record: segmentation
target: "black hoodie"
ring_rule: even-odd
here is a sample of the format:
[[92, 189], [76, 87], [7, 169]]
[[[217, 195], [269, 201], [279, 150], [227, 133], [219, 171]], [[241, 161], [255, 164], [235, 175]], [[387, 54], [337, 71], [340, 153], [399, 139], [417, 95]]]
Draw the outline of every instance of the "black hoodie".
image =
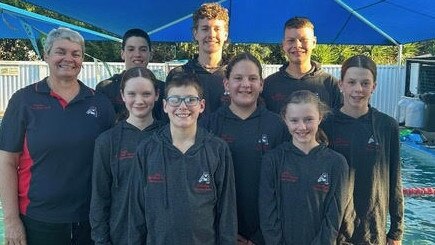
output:
[[230, 152], [226, 143], [220, 139], [213, 136], [204, 129], [198, 128], [194, 145], [183, 154], [172, 143], [169, 125], [167, 125], [147, 140], [143, 141], [138, 148], [134, 165], [131, 172], [129, 190], [129, 227], [128, 238], [131, 245], [141, 244], [166, 245], [199, 245], [230, 244], [236, 244], [237, 224], [236, 206], [233, 167]]
[[341, 104], [341, 95], [338, 86], [338, 81], [336, 78], [322, 70], [319, 63], [312, 61], [311, 63], [313, 67], [312, 71], [301, 78], [297, 79], [288, 74], [286, 70], [288, 63], [284, 64], [279, 70], [279, 71], [267, 77], [264, 83], [264, 89], [262, 93], [267, 108], [276, 113], [280, 113], [283, 105], [292, 92], [299, 90], [308, 90], [318, 95], [321, 100], [331, 108], [339, 108]]
[[263, 159], [259, 195], [260, 218], [262, 231], [267, 245], [291, 245], [296, 244], [305, 245], [312, 244], [321, 245], [334, 244], [337, 236], [344, 212], [344, 208], [347, 201], [348, 181], [348, 168], [345, 158], [340, 154], [322, 145], [315, 147], [307, 155], [288, 141], [266, 154]]
[[[118, 74], [114, 74], [113, 76], [106, 80], [99, 82], [96, 87], [96, 91], [103, 94], [107, 96], [111, 102], [115, 110], [116, 116], [117, 121], [122, 121], [128, 117], [128, 112], [126, 108], [120, 92], [121, 85], [121, 81], [125, 71], [121, 72], [123, 73]], [[153, 117], [161, 121], [167, 121], [167, 117], [163, 110], [163, 102], [165, 87], [165, 82], [158, 80], [159, 95], [159, 99], [155, 103], [153, 110]]]
[[271, 149], [290, 139], [289, 133], [285, 124], [278, 115], [269, 111], [263, 106], [258, 106], [256, 110], [247, 118], [243, 120], [233, 113], [226, 105], [200, 122], [202, 125], [213, 133], [227, 142], [231, 150], [234, 166], [237, 200], [238, 229], [238, 233], [259, 245], [265, 243], [261, 233], [258, 212], [258, 193], [261, 165], [261, 159], [264, 154]]
[[151, 136], [152, 132], [160, 128], [162, 124], [158, 121], [154, 121], [154, 123], [143, 130], [141, 130], [125, 121], [121, 121], [116, 126], [100, 135], [97, 139], [95, 145], [92, 182], [92, 195], [90, 213], [90, 223], [92, 227], [92, 238], [96, 244], [127, 244], [126, 234], [127, 230], [128, 193], [127, 191], [129, 174], [131, 169], [136, 150], [141, 140]]
[[[387, 237], [396, 240], [401, 240], [403, 233], [403, 197], [401, 179], [401, 172], [398, 125], [394, 119], [379, 111], [374, 108], [370, 107], [368, 113], [358, 118], [348, 116], [337, 110], [325, 122], [322, 126], [329, 138], [331, 147], [345, 156], [350, 167], [350, 174], [353, 197], [348, 205], [338, 241], [343, 242], [350, 242], [354, 244], [385, 244]], [[386, 232], [387, 213], [390, 215], [390, 231]]]
[[228, 96], [224, 95], [224, 86], [223, 81], [225, 76], [226, 66], [227, 65], [223, 65], [213, 72], [210, 72], [200, 65], [197, 58], [190, 60], [185, 64], [181, 66], [175, 68], [170, 71], [166, 79], [167, 83], [171, 81], [172, 77], [177, 73], [181, 72], [192, 73], [196, 74], [204, 93], [204, 98], [206, 101], [206, 105], [205, 109], [203, 113], [201, 113], [201, 117], [205, 116], [215, 111], [222, 105], [228, 104], [229, 98]]

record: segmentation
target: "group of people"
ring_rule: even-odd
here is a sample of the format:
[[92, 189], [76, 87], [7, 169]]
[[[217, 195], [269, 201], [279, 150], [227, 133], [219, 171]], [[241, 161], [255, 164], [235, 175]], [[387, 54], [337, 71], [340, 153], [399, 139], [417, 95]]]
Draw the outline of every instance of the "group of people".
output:
[[[152, 56], [152, 45], [148, 34], [140, 29], [129, 29], [123, 37], [121, 55], [125, 62], [126, 70], [98, 84], [95, 91], [78, 80], [84, 53], [84, 40], [78, 33], [66, 28], [53, 29], [48, 35], [44, 47], [44, 58], [49, 66], [50, 76], [16, 92], [9, 102], [0, 130], [0, 192], [4, 213], [6, 244], [80, 244], [364, 244], [401, 244], [403, 232], [403, 200], [400, 171], [398, 126], [395, 120], [370, 106], [370, 97], [376, 87], [376, 64], [367, 56], [355, 55], [344, 62], [339, 80], [323, 71], [320, 64], [311, 60], [311, 53], [317, 44], [313, 25], [307, 18], [293, 17], [285, 23], [282, 47], [289, 61], [276, 73], [263, 80], [260, 61], [250, 53], [239, 53], [227, 63], [223, 62], [222, 51], [228, 36], [229, 17], [227, 10], [217, 3], [205, 3], [193, 15], [193, 36], [198, 43], [199, 53], [185, 65], [172, 69], [163, 83], [146, 67]], [[387, 233], [387, 215], [390, 219]]]

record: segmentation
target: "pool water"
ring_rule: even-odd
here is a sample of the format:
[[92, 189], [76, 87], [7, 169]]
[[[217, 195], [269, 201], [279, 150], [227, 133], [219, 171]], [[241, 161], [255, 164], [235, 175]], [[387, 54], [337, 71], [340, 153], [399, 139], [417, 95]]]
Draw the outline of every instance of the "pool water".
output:
[[[435, 244], [435, 195], [430, 196], [405, 196], [405, 231], [403, 243], [405, 245], [430, 245]], [[427, 154], [423, 154], [403, 145], [401, 154], [403, 161], [402, 174], [403, 184], [404, 188], [421, 187], [435, 187], [435, 157]], [[0, 244], [3, 244], [4, 235], [3, 214], [0, 206]]]
[[[435, 244], [435, 195], [430, 196], [405, 196], [405, 226], [404, 245], [430, 245]], [[435, 156], [420, 152], [403, 145], [401, 150], [401, 154], [403, 162], [402, 169], [402, 178], [404, 188], [421, 187], [435, 187]]]

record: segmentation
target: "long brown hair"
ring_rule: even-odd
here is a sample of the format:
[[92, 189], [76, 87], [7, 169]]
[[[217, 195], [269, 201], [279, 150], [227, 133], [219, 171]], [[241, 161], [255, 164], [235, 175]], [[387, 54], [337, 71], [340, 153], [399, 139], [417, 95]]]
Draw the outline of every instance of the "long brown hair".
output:
[[120, 87], [121, 92], [123, 92], [125, 88], [125, 86], [129, 79], [139, 77], [145, 78], [150, 80], [152, 83], [156, 94], [159, 94], [158, 80], [155, 76], [152, 71], [144, 67], [134, 67], [125, 71], [121, 80]]
[[367, 69], [372, 73], [373, 77], [373, 80], [376, 84], [377, 72], [377, 68], [376, 64], [370, 57], [363, 55], [356, 55], [351, 57], [344, 61], [342, 65], [341, 72], [341, 80], [343, 81], [346, 73], [349, 68], [354, 67]]

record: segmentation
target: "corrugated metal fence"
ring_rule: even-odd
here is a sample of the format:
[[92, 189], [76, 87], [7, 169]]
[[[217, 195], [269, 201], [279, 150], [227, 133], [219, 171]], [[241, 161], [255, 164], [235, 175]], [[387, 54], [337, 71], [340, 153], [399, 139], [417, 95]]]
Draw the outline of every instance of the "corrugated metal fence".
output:
[[[8, 101], [14, 92], [19, 89], [42, 79], [48, 75], [48, 65], [44, 62], [0, 61], [0, 112], [4, 111], [7, 107]], [[404, 94], [405, 82], [405, 71], [404, 67], [393, 66], [389, 65], [378, 65], [378, 72], [377, 87], [372, 97], [371, 105], [375, 107], [391, 116], [396, 117], [396, 106], [400, 98]], [[78, 78], [93, 89], [99, 81], [109, 78], [111, 74], [118, 73], [124, 69], [124, 63], [104, 63], [84, 62], [82, 70]], [[172, 63], [149, 63], [148, 68], [152, 70], [159, 79], [164, 81], [169, 70], [176, 65]], [[324, 65], [323, 69], [339, 79], [340, 76], [340, 65]], [[277, 71], [281, 65], [263, 65], [263, 76], [265, 77]]]

